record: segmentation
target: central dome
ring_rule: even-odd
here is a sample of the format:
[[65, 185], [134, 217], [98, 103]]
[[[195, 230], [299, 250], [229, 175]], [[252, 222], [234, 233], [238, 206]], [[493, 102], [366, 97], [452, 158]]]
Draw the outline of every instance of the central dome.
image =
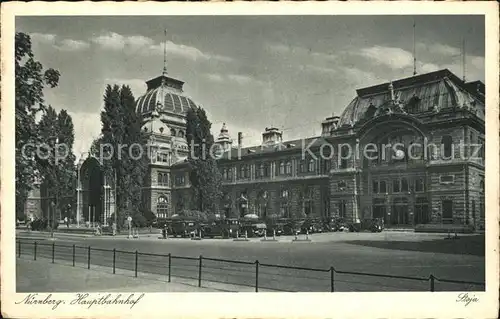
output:
[[183, 115], [187, 112], [188, 108], [197, 106], [193, 101], [193, 100], [183, 94], [182, 86], [185, 82], [163, 75], [146, 82], [148, 87], [147, 92], [142, 96], [137, 99], [136, 106], [136, 112], [144, 116], [150, 116], [153, 111], [172, 113]]

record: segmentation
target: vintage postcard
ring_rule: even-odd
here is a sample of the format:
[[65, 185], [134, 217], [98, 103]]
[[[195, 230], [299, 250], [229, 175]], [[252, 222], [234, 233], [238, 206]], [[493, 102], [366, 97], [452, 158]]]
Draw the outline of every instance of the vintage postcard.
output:
[[3, 317], [23, 318], [116, 318], [120, 317], [197, 318], [409, 318], [496, 318], [498, 309], [499, 239], [499, 37], [498, 4], [494, 2], [422, 2], [178, 3], [33, 3], [2, 4], [1, 213], [1, 296]]

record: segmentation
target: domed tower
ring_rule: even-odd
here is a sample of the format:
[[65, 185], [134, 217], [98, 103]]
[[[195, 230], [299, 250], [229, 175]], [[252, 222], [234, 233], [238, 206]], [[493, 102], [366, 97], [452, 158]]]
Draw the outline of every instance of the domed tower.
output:
[[229, 135], [228, 130], [225, 123], [223, 123], [223, 125], [220, 131], [220, 133], [216, 141], [214, 142], [220, 145], [222, 150], [225, 152], [231, 149], [232, 144], [232, 140]]
[[166, 51], [164, 51], [164, 65], [162, 74], [146, 82], [148, 90], [136, 100], [136, 111], [142, 118], [142, 130], [148, 137], [148, 149], [150, 162], [146, 185], [143, 189], [144, 206], [148, 207], [160, 220], [172, 216], [175, 205], [175, 192], [187, 185], [179, 182], [187, 179], [186, 168], [184, 164], [188, 154], [188, 148], [186, 136], [186, 115], [189, 109], [198, 106], [195, 102], [185, 94], [183, 88], [184, 82], [168, 75], [166, 64]]

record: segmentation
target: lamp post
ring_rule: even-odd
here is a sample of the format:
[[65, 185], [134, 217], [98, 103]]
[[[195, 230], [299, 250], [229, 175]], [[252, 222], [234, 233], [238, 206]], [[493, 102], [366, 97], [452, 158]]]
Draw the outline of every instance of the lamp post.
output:
[[57, 177], [57, 149], [59, 141], [58, 137], [56, 136], [52, 136], [48, 138], [50, 139], [48, 140], [53, 140], [55, 141], [53, 149], [54, 162], [52, 167], [52, 171], [54, 187], [55, 194], [54, 197], [52, 215], [50, 229], [51, 227], [51, 238], [54, 238], [55, 214], [56, 216], [55, 212], [57, 208], [58, 202], [58, 192], [56, 184], [57, 185], [58, 184]]

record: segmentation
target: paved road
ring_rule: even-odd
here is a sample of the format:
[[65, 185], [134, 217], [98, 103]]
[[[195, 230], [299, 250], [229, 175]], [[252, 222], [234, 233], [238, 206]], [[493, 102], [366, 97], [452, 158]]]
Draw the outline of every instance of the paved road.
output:
[[[86, 262], [88, 258], [88, 246], [91, 246], [91, 264], [111, 267], [113, 263], [113, 247], [118, 250], [115, 255], [116, 267], [133, 271], [135, 267], [135, 250], [139, 251], [138, 258], [138, 271], [168, 276], [168, 255], [191, 258], [171, 258], [171, 275], [197, 279], [199, 274], [199, 256], [220, 258], [232, 261], [245, 261], [249, 263], [233, 263], [202, 259], [202, 280], [255, 286], [256, 280], [256, 266], [254, 261], [259, 260], [258, 287], [282, 291], [331, 291], [331, 274], [329, 270], [332, 266], [339, 271], [345, 271], [428, 278], [430, 274], [440, 278], [479, 282], [484, 282], [484, 236], [462, 236], [458, 239], [444, 239], [444, 235], [404, 233], [331, 233], [312, 236], [313, 242], [292, 242], [290, 238], [280, 238], [280, 242], [262, 242], [258, 240], [243, 242], [215, 239], [197, 241], [186, 239], [159, 240], [154, 236], [147, 238], [133, 239], [96, 237], [80, 238], [65, 237], [56, 239], [55, 258], [57, 262], [72, 262], [72, 245], [76, 245], [75, 258], [77, 262]], [[334, 273], [334, 291], [429, 291], [430, 282], [349, 274]], [[483, 286], [445, 283], [436, 281], [435, 286], [436, 291], [449, 290], [484, 290]], [[38, 238], [37, 255], [52, 258], [51, 242]], [[33, 254], [33, 240], [24, 238], [21, 250], [22, 254]], [[270, 264], [314, 268], [318, 271], [310, 271], [271, 267]], [[442, 253], [447, 250], [454, 253]]]

